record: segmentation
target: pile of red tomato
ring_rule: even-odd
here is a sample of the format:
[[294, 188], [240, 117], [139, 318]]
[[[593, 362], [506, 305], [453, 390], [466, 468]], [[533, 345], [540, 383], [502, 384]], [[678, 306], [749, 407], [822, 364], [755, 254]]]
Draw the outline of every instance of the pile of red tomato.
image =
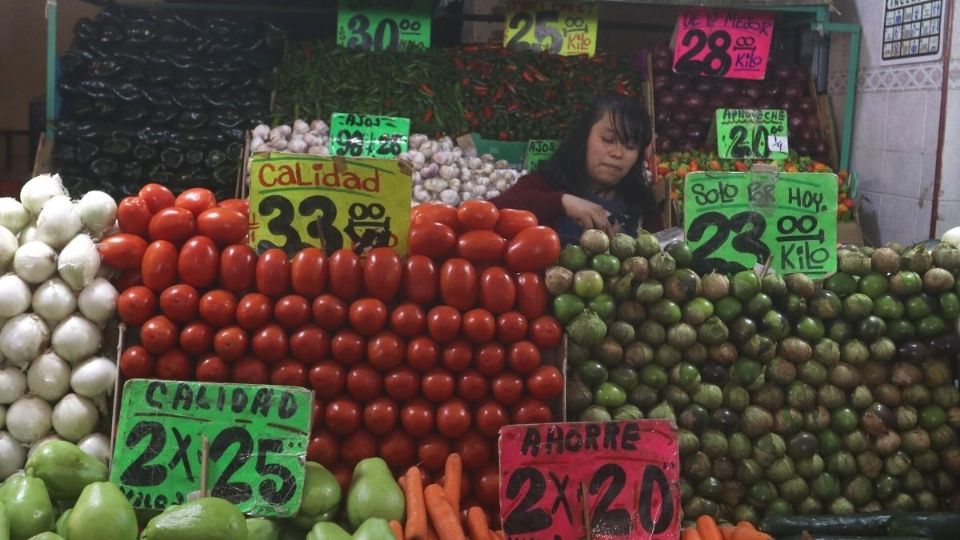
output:
[[538, 423], [552, 420], [551, 403], [563, 393], [563, 373], [544, 361], [540, 353], [558, 348], [563, 328], [547, 311], [548, 298], [542, 271], [557, 259], [561, 246], [554, 230], [539, 226], [531, 212], [498, 209], [486, 201], [469, 201], [457, 208], [437, 204], [421, 205], [412, 211], [407, 258], [389, 248], [373, 248], [362, 258], [347, 248], [328, 255], [316, 248], [306, 248], [291, 258], [276, 248], [258, 255], [246, 244], [247, 222], [245, 201], [217, 201], [207, 189], [191, 189], [176, 197], [163, 186], [149, 184], [136, 196], [122, 201], [117, 210], [120, 232], [99, 244], [104, 263], [123, 270], [117, 314], [132, 328], [119, 363], [123, 377], [305, 386], [315, 391], [314, 426], [307, 458], [325, 465], [347, 480], [355, 462], [378, 455], [398, 470], [420, 462], [429, 471], [441, 471], [447, 455], [456, 450], [471, 474], [474, 500], [494, 509], [498, 499], [496, 440], [499, 427], [509, 423]]

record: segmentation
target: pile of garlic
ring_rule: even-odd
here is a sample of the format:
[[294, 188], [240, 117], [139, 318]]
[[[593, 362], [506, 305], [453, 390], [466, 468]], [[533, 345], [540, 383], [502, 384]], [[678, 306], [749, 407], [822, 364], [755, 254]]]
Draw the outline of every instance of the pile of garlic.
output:
[[292, 125], [282, 125], [272, 128], [265, 124], [259, 124], [251, 131], [251, 152], [273, 152], [296, 153], [323, 156], [329, 156], [329, 127], [323, 120], [315, 120], [309, 123], [298, 118]]

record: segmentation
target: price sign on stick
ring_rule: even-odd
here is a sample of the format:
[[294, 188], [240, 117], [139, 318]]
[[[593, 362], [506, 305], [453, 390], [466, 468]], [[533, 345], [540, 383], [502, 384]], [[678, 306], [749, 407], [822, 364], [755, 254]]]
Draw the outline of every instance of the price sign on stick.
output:
[[410, 127], [410, 119], [404, 118], [356, 114], [334, 113], [331, 118], [330, 139], [330, 153], [337, 156], [387, 158], [394, 158], [407, 150]]
[[272, 248], [281, 248], [292, 256], [305, 247], [320, 247], [329, 254], [341, 248], [349, 248], [360, 254], [370, 248], [383, 246], [394, 247], [401, 254], [405, 253], [410, 214], [411, 174], [402, 170], [398, 160], [378, 159], [353, 159], [272, 153], [259, 153], [251, 157], [249, 244], [259, 252]]
[[675, 72], [698, 76], [711, 76], [747, 79], [764, 79], [774, 27], [774, 16], [762, 13], [694, 8], [681, 11], [676, 27], [676, 39], [673, 64]]
[[526, 150], [524, 162], [524, 168], [528, 171], [534, 171], [538, 167], [540, 163], [549, 159], [553, 156], [559, 143], [557, 140], [530, 140]]
[[786, 110], [730, 109], [717, 109], [716, 114], [717, 139], [718, 153], [721, 158], [732, 159], [785, 159], [788, 151], [788, 119]]
[[687, 244], [693, 249], [694, 267], [701, 275], [714, 270], [729, 273], [752, 268], [772, 257], [771, 269], [783, 274], [804, 273], [816, 278], [834, 272], [837, 266], [837, 218], [837, 176], [831, 173], [783, 173], [767, 175], [750, 172], [698, 172], [687, 174], [684, 183], [684, 228]]
[[337, 21], [337, 44], [342, 47], [365, 50], [396, 50], [412, 46], [430, 47], [431, 33], [431, 3], [426, 0], [340, 0]]
[[520, 50], [547, 51], [554, 54], [565, 55], [594, 55], [596, 50], [598, 15], [598, 4], [569, 1], [535, 0], [512, 0], [508, 3], [504, 33], [504, 47]]
[[[508, 540], [544, 540], [584, 538], [588, 527], [594, 538], [665, 540], [678, 538], [680, 521], [679, 462], [676, 425], [665, 420], [634, 420], [603, 423], [558, 423], [504, 426], [500, 432], [500, 510], [504, 533]], [[585, 523], [584, 514], [589, 515], [589, 523]]]
[[201, 441], [205, 435], [209, 439], [208, 476], [210, 495], [228, 500], [244, 512], [252, 515], [290, 517], [298, 511], [302, 496], [312, 405], [312, 393], [307, 389], [296, 387], [205, 383], [135, 379], [125, 383], [117, 431], [110, 481], [120, 488], [135, 508], [158, 509], [186, 502], [189, 494], [201, 488]]

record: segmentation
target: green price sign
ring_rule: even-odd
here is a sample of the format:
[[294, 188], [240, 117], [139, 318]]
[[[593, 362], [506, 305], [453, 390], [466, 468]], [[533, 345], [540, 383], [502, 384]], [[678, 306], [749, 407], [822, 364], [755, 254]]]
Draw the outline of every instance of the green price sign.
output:
[[771, 269], [783, 274], [800, 273], [820, 277], [835, 271], [837, 266], [837, 176], [831, 173], [784, 173], [776, 174], [724, 172], [697, 172], [686, 175], [684, 189], [684, 229], [687, 243], [693, 251], [695, 269], [702, 274], [712, 271], [730, 273], [753, 268], [771, 258]]
[[298, 511], [303, 491], [304, 469], [311, 417], [312, 393], [304, 388], [276, 386], [204, 383], [137, 379], [125, 383], [111, 470], [110, 480], [120, 488], [135, 508], [160, 509], [187, 501], [190, 494], [200, 489], [202, 439], [205, 435], [209, 441], [208, 476], [210, 494], [230, 501], [245, 513], [260, 516], [290, 517]]
[[352, 157], [394, 158], [407, 150], [410, 127], [410, 120], [406, 118], [340, 113], [333, 113], [331, 121], [330, 153], [336, 156]]
[[567, 56], [587, 54], [592, 57], [596, 51], [598, 23], [598, 3], [578, 2], [566, 0], [510, 0], [507, 5], [507, 10], [504, 31], [504, 47], [517, 50], [542, 51]]
[[732, 109], [716, 109], [717, 144], [719, 157], [727, 159], [786, 159], [788, 150], [788, 118], [786, 110]]
[[558, 140], [529, 140], [525, 155], [524, 166], [527, 171], [534, 171], [538, 167], [540, 163], [547, 160], [553, 156], [559, 144]]
[[340, 0], [337, 21], [337, 44], [342, 47], [354, 49], [383, 51], [384, 50], [397, 50], [411, 46], [430, 47], [431, 33], [431, 3], [427, 0]]

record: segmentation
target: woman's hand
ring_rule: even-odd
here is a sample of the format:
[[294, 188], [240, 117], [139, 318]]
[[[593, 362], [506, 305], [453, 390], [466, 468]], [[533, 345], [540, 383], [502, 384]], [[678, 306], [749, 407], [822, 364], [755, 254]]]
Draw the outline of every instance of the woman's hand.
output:
[[612, 236], [619, 232], [619, 224], [611, 224], [609, 218], [609, 212], [599, 204], [568, 194], [564, 194], [561, 199], [562, 206], [566, 215], [573, 219], [584, 230], [592, 228], [599, 229]]

